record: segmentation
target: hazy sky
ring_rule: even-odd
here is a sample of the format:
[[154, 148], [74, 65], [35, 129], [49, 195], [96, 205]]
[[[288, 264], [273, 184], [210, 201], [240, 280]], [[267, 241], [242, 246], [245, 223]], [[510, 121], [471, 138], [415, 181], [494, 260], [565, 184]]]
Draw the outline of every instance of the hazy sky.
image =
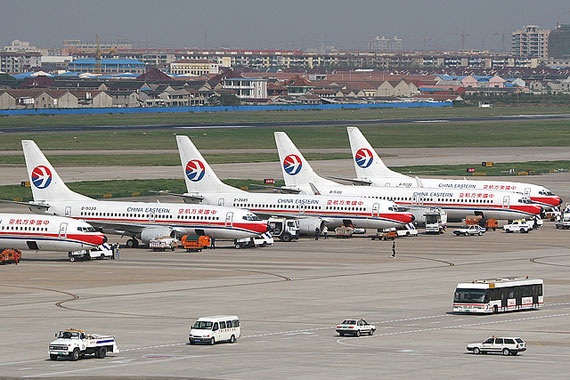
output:
[[368, 39], [377, 35], [389, 37], [396, 35], [404, 39], [404, 48], [421, 48], [424, 35], [429, 37], [427, 49], [456, 49], [460, 47], [461, 33], [467, 33], [465, 48], [501, 49], [501, 35], [505, 34], [506, 48], [510, 48], [510, 32], [530, 23], [553, 29], [557, 22], [570, 23], [570, 0], [407, 0], [392, 1], [372, 0], [143, 0], [5, 0], [0, 9], [0, 45], [5, 45], [16, 39], [28, 41], [37, 46], [60, 47], [64, 39], [94, 40], [97, 33], [104, 40], [128, 40], [138, 47], [205, 47], [207, 30], [207, 47], [225, 47], [269, 49], [314, 48], [326, 43], [341, 48], [366, 48]]

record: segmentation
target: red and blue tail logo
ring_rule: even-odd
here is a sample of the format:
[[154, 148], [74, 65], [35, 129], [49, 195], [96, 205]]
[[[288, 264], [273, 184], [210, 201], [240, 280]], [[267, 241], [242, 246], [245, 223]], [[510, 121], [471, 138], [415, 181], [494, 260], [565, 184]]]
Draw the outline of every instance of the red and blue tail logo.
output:
[[187, 163], [185, 170], [186, 175], [188, 179], [194, 182], [198, 182], [199, 181], [204, 177], [205, 173], [205, 167], [201, 161], [197, 160], [192, 160]]
[[50, 184], [52, 180], [52, 174], [49, 168], [45, 166], [41, 165], [34, 168], [32, 172], [32, 184], [39, 189], [43, 189], [47, 188]]
[[290, 154], [284, 159], [283, 164], [285, 170], [287, 174], [291, 175], [295, 175], [299, 173], [302, 168], [302, 162], [299, 156], [298, 156], [294, 154]]
[[368, 168], [371, 164], [373, 160], [373, 156], [371, 151], [370, 150], [365, 148], [361, 148], [356, 152], [355, 157], [356, 162], [359, 167], [364, 168]]

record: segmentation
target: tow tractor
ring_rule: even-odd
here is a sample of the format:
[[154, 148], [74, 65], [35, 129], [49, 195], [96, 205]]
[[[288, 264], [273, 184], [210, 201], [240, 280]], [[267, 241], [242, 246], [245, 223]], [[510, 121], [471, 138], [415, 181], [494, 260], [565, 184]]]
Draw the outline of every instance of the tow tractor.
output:
[[98, 358], [105, 358], [108, 352], [117, 353], [119, 352], [115, 336], [108, 335], [90, 334], [82, 330], [70, 329], [62, 330], [55, 334], [56, 340], [52, 341], [49, 346], [49, 355], [51, 360], [57, 360], [58, 357], [68, 357], [70, 360], [75, 361], [87, 355], [93, 355]]

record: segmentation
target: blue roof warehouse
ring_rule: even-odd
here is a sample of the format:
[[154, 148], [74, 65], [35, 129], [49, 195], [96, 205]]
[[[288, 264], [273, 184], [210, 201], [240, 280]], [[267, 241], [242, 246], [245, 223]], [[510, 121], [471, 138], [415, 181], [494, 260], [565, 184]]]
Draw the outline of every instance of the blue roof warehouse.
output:
[[[145, 63], [134, 59], [100, 59], [100, 73], [124, 73], [143, 74], [145, 71]], [[99, 71], [96, 59], [78, 59], [69, 63], [68, 68], [69, 71], [94, 73]]]

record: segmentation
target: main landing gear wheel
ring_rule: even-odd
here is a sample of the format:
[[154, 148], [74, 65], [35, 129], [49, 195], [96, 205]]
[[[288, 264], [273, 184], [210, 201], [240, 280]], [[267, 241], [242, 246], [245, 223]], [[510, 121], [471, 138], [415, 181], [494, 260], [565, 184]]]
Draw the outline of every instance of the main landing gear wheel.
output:
[[139, 243], [137, 239], [132, 238], [128, 240], [127, 239], [126, 246], [129, 248], [137, 248], [139, 245]]

